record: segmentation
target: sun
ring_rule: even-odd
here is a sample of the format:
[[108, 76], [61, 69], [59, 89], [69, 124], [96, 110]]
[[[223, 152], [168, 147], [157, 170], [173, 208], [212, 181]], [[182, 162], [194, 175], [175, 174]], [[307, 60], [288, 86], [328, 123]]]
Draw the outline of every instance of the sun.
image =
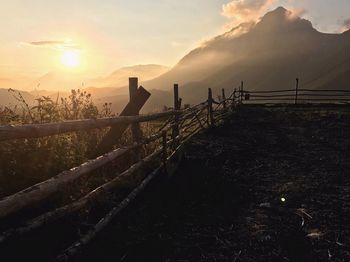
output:
[[65, 67], [70, 68], [76, 68], [80, 66], [80, 52], [76, 50], [64, 50], [61, 57], [61, 62]]

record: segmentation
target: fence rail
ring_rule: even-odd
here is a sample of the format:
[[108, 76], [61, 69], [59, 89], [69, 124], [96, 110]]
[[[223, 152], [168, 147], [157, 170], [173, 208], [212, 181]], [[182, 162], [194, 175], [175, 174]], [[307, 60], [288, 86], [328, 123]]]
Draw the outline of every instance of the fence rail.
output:
[[299, 87], [299, 80], [297, 77], [296, 82], [295, 89], [264, 90], [251, 91], [249, 90], [244, 90], [242, 82], [239, 88], [235, 89], [234, 96], [241, 103], [264, 103], [262, 104], [271, 103], [288, 103], [301, 104], [310, 103], [308, 104], [317, 103], [335, 103], [350, 104], [350, 90], [333, 89], [304, 89]]
[[[53, 195], [59, 193], [61, 188], [74, 183], [78, 179], [90, 177], [92, 172], [113, 162], [128, 154], [132, 155], [134, 160], [132, 164], [118, 176], [101, 184], [93, 190], [83, 195], [78, 199], [46, 211], [14, 226], [0, 234], [0, 243], [17, 236], [27, 233], [58, 220], [95, 202], [101, 196], [116, 189], [121, 179], [131, 176], [141, 171], [150, 163], [155, 163], [154, 171], [147, 175], [141, 184], [132, 190], [130, 194], [95, 225], [91, 230], [63, 252], [62, 259], [75, 253], [86, 244], [99, 232], [124, 208], [142, 191], [149, 182], [161, 172], [171, 173], [174, 168], [174, 160], [181, 158], [184, 143], [195, 134], [204, 129], [214, 127], [216, 123], [224, 119], [239, 105], [245, 103], [294, 103], [335, 102], [350, 103], [350, 90], [312, 90], [299, 88], [299, 78], [294, 89], [252, 91], [244, 90], [244, 82], [227, 97], [223, 88], [218, 102], [213, 97], [212, 89], [208, 88], [208, 99], [196, 105], [185, 109], [181, 107], [182, 100], [179, 96], [179, 86], [174, 84], [174, 102], [173, 109], [166, 112], [144, 115], [138, 115], [139, 110], [148, 98], [150, 94], [142, 87], [137, 88], [137, 78], [130, 78], [130, 101], [120, 116], [111, 118], [92, 119], [43, 124], [31, 124], [15, 126], [0, 126], [0, 142], [15, 139], [36, 138], [86, 130], [110, 127], [109, 131], [102, 141], [103, 145], [98, 148], [98, 156], [76, 167], [61, 173], [49, 179], [6, 197], [0, 200], [0, 219], [8, 219], [27, 209], [34, 210], [38, 204], [43, 203]], [[141, 136], [139, 122], [162, 121], [161, 127], [148, 137]], [[119, 139], [124, 133], [128, 126], [132, 126], [132, 144], [112, 150], [115, 139]], [[158, 143], [153, 152], [146, 154], [140, 151], [144, 146], [154, 142]]]
[[169, 112], [164, 112], [152, 114], [136, 116], [123, 116], [107, 118], [93, 119], [89, 119], [68, 121], [57, 123], [35, 124], [30, 124], [15, 126], [0, 126], [0, 141], [15, 139], [28, 138], [36, 138], [60, 134], [71, 132], [94, 129], [107, 127], [114, 126], [120, 124], [128, 124], [146, 122], [157, 120], [165, 117], [172, 116], [177, 114], [181, 114], [181, 112], [171, 111], [167, 111]]
[[[195, 134], [206, 128], [214, 127], [216, 123], [224, 119], [237, 103], [233, 93], [226, 99], [225, 90], [222, 90], [222, 97], [219, 102], [213, 99], [212, 90], [208, 88], [208, 99], [194, 106], [185, 109], [181, 107], [182, 100], [179, 96], [179, 86], [174, 84], [174, 107], [171, 111], [145, 115], [137, 115], [137, 110], [133, 110], [132, 104], [137, 102], [137, 79], [133, 78], [130, 81], [130, 90], [133, 94], [128, 105], [128, 112], [133, 115], [127, 115], [111, 118], [91, 119], [42, 124], [30, 124], [14, 126], [0, 126], [0, 141], [6, 141], [16, 139], [36, 138], [61, 134], [72, 132], [110, 127], [110, 130], [117, 130], [117, 136], [122, 136], [127, 126], [131, 126], [133, 143], [102, 154], [76, 167], [61, 173], [49, 179], [6, 197], [0, 200], [0, 219], [4, 220], [15, 216], [25, 210], [35, 210], [39, 204], [43, 203], [52, 196], [58, 194], [62, 188], [72, 184], [79, 179], [87, 178], [96, 170], [112, 162], [117, 161], [123, 156], [130, 154], [134, 156], [134, 163], [121, 174], [99, 186], [79, 199], [36, 215], [0, 234], [0, 243], [17, 236], [27, 233], [58, 220], [91, 204], [100, 196], [114, 190], [122, 178], [131, 176], [138, 172], [142, 171], [147, 164], [155, 162], [157, 167], [154, 172], [146, 176], [145, 180], [138, 187], [132, 191], [128, 197], [96, 224], [92, 231], [84, 236], [64, 252], [65, 256], [73, 254], [81, 246], [85, 244], [103, 228], [107, 223], [114, 216], [132, 200], [159, 171], [171, 173], [172, 167], [171, 161], [181, 155], [184, 143]], [[137, 124], [152, 121], [162, 121], [163, 123], [154, 134], [148, 137], [142, 137]], [[146, 144], [157, 142], [154, 152], [148, 154], [141, 154], [141, 150]], [[142, 95], [149, 93], [140, 86]], [[140, 103], [136, 106], [140, 109]]]

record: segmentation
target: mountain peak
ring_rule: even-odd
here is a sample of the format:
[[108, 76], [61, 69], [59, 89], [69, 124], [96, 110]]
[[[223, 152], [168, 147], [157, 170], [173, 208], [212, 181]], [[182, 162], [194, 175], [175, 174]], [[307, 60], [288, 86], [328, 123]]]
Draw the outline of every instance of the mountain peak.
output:
[[285, 31], [298, 30], [298, 31], [302, 30], [306, 31], [315, 30], [313, 27], [311, 22], [305, 19], [303, 19], [293, 12], [282, 7], [275, 8], [276, 9], [265, 14], [257, 24], [256, 28], [265, 32], [272, 31], [274, 32], [279, 31]]

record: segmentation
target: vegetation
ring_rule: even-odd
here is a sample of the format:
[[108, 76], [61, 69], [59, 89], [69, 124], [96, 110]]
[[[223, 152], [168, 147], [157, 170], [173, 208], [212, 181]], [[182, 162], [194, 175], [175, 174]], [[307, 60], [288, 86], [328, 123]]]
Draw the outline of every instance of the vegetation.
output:
[[[33, 139], [23, 139], [1, 142], [0, 145], [0, 196], [4, 196], [51, 177], [64, 170], [71, 168], [80, 164], [87, 160], [94, 150], [102, 137], [108, 129], [102, 129], [98, 130], [84, 131]], [[68, 98], [61, 98], [57, 97], [54, 101], [52, 98], [44, 96], [36, 99], [36, 104], [32, 107], [26, 102], [21, 93], [13, 90], [9, 90], [19, 102], [18, 106], [12, 108], [8, 107], [0, 108], [0, 125], [12, 125], [34, 123], [46, 123], [70, 120], [105, 117], [112, 117], [111, 104], [105, 103], [101, 109], [99, 110], [92, 101], [91, 95], [84, 91], [76, 90], [72, 90]], [[126, 135], [124, 140], [120, 143], [127, 143], [130, 136]], [[150, 126], [145, 130], [150, 130]]]

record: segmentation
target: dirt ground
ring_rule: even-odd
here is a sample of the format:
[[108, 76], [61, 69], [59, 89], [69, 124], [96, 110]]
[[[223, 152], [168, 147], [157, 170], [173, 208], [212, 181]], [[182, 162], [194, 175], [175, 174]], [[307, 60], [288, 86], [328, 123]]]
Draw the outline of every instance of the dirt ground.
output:
[[309, 261], [350, 261], [350, 110], [278, 108], [266, 109], [247, 107], [232, 116], [228, 122], [218, 128], [198, 135], [187, 145], [186, 157], [175, 176], [168, 182], [158, 182], [152, 185], [145, 194], [90, 245], [81, 256], [73, 261], [165, 261], [169, 262], [202, 261]]
[[[225, 124], [197, 135], [187, 144], [185, 158], [176, 174], [170, 180], [160, 177], [126, 210], [79, 255], [70, 261], [121, 261], [125, 262], [148, 261], [152, 262], [223, 261], [237, 262], [242, 261], [299, 261], [350, 261], [350, 108], [340, 109], [324, 108], [318, 109], [285, 107], [287, 108], [259, 108], [251, 106], [242, 108], [239, 112], [234, 113]], [[32, 261], [29, 257], [24, 261]]]

